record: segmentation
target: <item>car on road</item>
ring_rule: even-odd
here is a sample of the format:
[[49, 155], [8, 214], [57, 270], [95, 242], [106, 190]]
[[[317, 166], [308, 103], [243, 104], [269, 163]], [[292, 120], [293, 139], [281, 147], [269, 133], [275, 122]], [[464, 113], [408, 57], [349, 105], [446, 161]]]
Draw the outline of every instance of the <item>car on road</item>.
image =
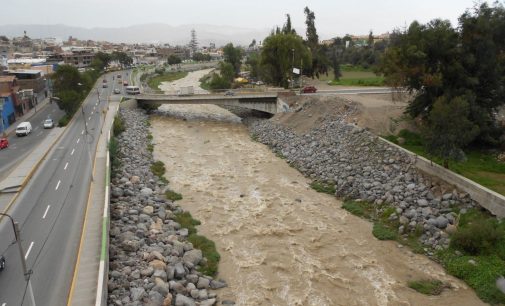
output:
[[108, 84], [107, 83], [103, 83], [102, 87], [105, 88], [109, 87], [108, 86]]
[[317, 92], [317, 88], [316, 88], [313, 86], [305, 86], [302, 90], [303, 93], [315, 93]]
[[123, 77], [122, 76], [121, 74], [117, 74], [117, 76], [115, 76], [119, 79]]
[[256, 85], [264, 85], [264, 82], [262, 81], [258, 81], [257, 80]]
[[230, 90], [229, 90], [225, 92], [225, 96], [234, 96], [235, 94], [236, 93]]
[[0, 271], [4, 270], [6, 262], [5, 258], [2, 254], [0, 257]]
[[121, 93], [120, 89], [116, 88], [114, 90], [114, 94], [120, 94]]
[[8, 148], [9, 144], [8, 139], [6, 138], [0, 138], [0, 149]]
[[123, 86], [128, 86], [128, 82], [127, 81], [123, 81]]
[[19, 136], [27, 136], [32, 131], [32, 127], [30, 122], [22, 122], [17, 126], [16, 131], [16, 135]]
[[50, 129], [54, 127], [54, 121], [51, 119], [49, 118], [45, 120], [43, 124], [44, 129]]

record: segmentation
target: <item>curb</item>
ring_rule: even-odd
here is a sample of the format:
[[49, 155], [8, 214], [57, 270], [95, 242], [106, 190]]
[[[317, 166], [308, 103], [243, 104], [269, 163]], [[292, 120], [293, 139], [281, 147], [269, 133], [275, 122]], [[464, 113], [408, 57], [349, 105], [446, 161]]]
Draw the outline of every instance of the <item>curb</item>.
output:
[[111, 133], [109, 129], [106, 143], [107, 143], [106, 167], [105, 184], [105, 191], [104, 204], [102, 226], [102, 243], [100, 255], [100, 260], [98, 276], [97, 291], [95, 301], [95, 306], [98, 306], [102, 305], [104, 295], [103, 293], [105, 281], [105, 269], [108, 250], [108, 237], [109, 219], [108, 215], [109, 207], [109, 199], [110, 177], [110, 155], [108, 146], [110, 142], [110, 137]]

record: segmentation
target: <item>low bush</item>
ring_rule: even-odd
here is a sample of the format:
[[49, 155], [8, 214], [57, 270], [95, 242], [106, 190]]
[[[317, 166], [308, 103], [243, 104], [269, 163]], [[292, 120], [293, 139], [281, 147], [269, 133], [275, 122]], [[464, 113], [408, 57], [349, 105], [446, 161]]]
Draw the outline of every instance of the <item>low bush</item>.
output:
[[368, 219], [372, 217], [374, 209], [372, 204], [368, 202], [347, 201], [343, 203], [342, 207], [354, 215]]
[[66, 115], [65, 115], [59, 119], [58, 124], [59, 127], [64, 127], [69, 123], [70, 119], [70, 117]]
[[462, 250], [471, 255], [490, 254], [499, 241], [504, 239], [505, 235], [503, 228], [498, 227], [498, 222], [494, 219], [491, 218], [487, 219], [479, 219], [473, 221], [467, 225], [460, 228], [451, 236], [451, 247]]
[[182, 195], [176, 192], [169, 190], [168, 189], [165, 193], [166, 198], [172, 201], [175, 201], [182, 200]]
[[175, 214], [175, 216], [174, 220], [181, 225], [182, 228], [187, 228], [190, 235], [193, 234], [197, 233], [197, 230], [195, 226], [199, 225], [202, 223], [198, 220], [194, 219], [190, 213], [188, 212], [181, 212], [183, 213], [179, 213]]
[[438, 295], [442, 293], [443, 289], [447, 287], [448, 286], [441, 281], [431, 279], [427, 279], [425, 280], [413, 281], [409, 281], [408, 284], [409, 287], [423, 294], [428, 295]]
[[381, 223], [377, 222], [375, 222], [373, 228], [372, 233], [377, 239], [382, 240], [397, 240], [398, 236], [397, 232], [393, 229]]
[[198, 220], [194, 219], [189, 212], [176, 213], [174, 220], [181, 225], [182, 228], [187, 228], [189, 234], [188, 241], [192, 243], [194, 248], [201, 250], [203, 255], [206, 259], [206, 262], [200, 263], [200, 267], [198, 270], [205, 275], [212, 276], [216, 276], [218, 269], [218, 264], [220, 260], [220, 256], [216, 249], [215, 243], [207, 238], [201, 235], [197, 235], [197, 231], [196, 226], [202, 223]]
[[215, 243], [207, 238], [196, 234], [193, 234], [188, 237], [188, 241], [192, 243], [195, 248], [201, 250], [203, 255], [207, 260], [206, 262], [200, 263], [200, 267], [199, 272], [203, 273], [204, 275], [213, 276], [217, 275], [219, 260], [220, 262], [220, 255], [216, 249]]
[[151, 166], [151, 170], [153, 174], [159, 177], [161, 177], [164, 175], [166, 170], [163, 162], [161, 161], [155, 161]]
[[126, 128], [125, 127], [121, 117], [118, 115], [116, 115], [113, 122], [113, 134], [117, 136], [124, 132]]
[[310, 185], [310, 187], [318, 192], [322, 193], [326, 193], [332, 195], [334, 195], [336, 191], [334, 184], [332, 184], [324, 182], [313, 181]]

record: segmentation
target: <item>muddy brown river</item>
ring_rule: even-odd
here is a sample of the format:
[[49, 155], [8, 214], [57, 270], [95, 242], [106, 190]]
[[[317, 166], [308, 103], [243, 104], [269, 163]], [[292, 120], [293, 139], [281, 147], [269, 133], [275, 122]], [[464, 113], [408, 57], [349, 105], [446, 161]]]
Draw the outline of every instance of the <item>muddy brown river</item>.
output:
[[[251, 140], [246, 127], [239, 123], [237, 117], [216, 106], [189, 106], [175, 105], [162, 107], [168, 115], [153, 117], [151, 121], [155, 145], [154, 158], [165, 162], [171, 188], [181, 193], [184, 198], [179, 204], [203, 223], [198, 228], [200, 233], [215, 241], [220, 254], [219, 277], [226, 280], [230, 287], [218, 291], [219, 298], [236, 301], [236, 305], [477, 305], [483, 304], [464, 283], [446, 274], [440, 266], [423, 256], [417, 255], [393, 242], [379, 241], [372, 236], [370, 223], [348, 213], [341, 206], [341, 202], [332, 196], [315, 192], [309, 186], [310, 181], [275, 155], [265, 146]], [[452, 289], [446, 290], [439, 296], [425, 296], [407, 287], [407, 281], [434, 277], [450, 284]]]

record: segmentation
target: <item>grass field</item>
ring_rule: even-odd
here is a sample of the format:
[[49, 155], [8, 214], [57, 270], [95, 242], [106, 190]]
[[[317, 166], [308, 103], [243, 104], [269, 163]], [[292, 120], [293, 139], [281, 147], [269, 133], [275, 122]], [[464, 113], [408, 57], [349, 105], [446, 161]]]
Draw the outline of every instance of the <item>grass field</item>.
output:
[[[467, 160], [462, 162], [450, 162], [449, 169], [490, 189], [503, 195], [505, 195], [505, 163], [499, 162], [493, 154], [476, 150], [468, 150], [466, 153]], [[406, 130], [401, 130], [398, 136], [391, 135], [384, 138], [397, 144], [398, 144], [398, 137], [402, 137], [406, 141], [401, 146], [412, 152], [424, 157], [428, 158], [440, 165], [443, 165], [442, 159], [430, 157], [426, 152], [421, 138], [418, 134], [410, 132]]]
[[161, 75], [160, 75], [150, 78], [147, 82], [150, 88], [155, 90], [159, 90], [159, 87], [162, 82], [168, 82], [183, 78], [187, 76], [188, 72], [168, 72]]
[[365, 69], [361, 67], [346, 65], [341, 65], [341, 73], [342, 75], [338, 81], [333, 79], [333, 70], [329, 71], [327, 76], [322, 74], [318, 80], [328, 82], [329, 85], [352, 86], [384, 86], [384, 77], [376, 75], [373, 71], [369, 69]]

